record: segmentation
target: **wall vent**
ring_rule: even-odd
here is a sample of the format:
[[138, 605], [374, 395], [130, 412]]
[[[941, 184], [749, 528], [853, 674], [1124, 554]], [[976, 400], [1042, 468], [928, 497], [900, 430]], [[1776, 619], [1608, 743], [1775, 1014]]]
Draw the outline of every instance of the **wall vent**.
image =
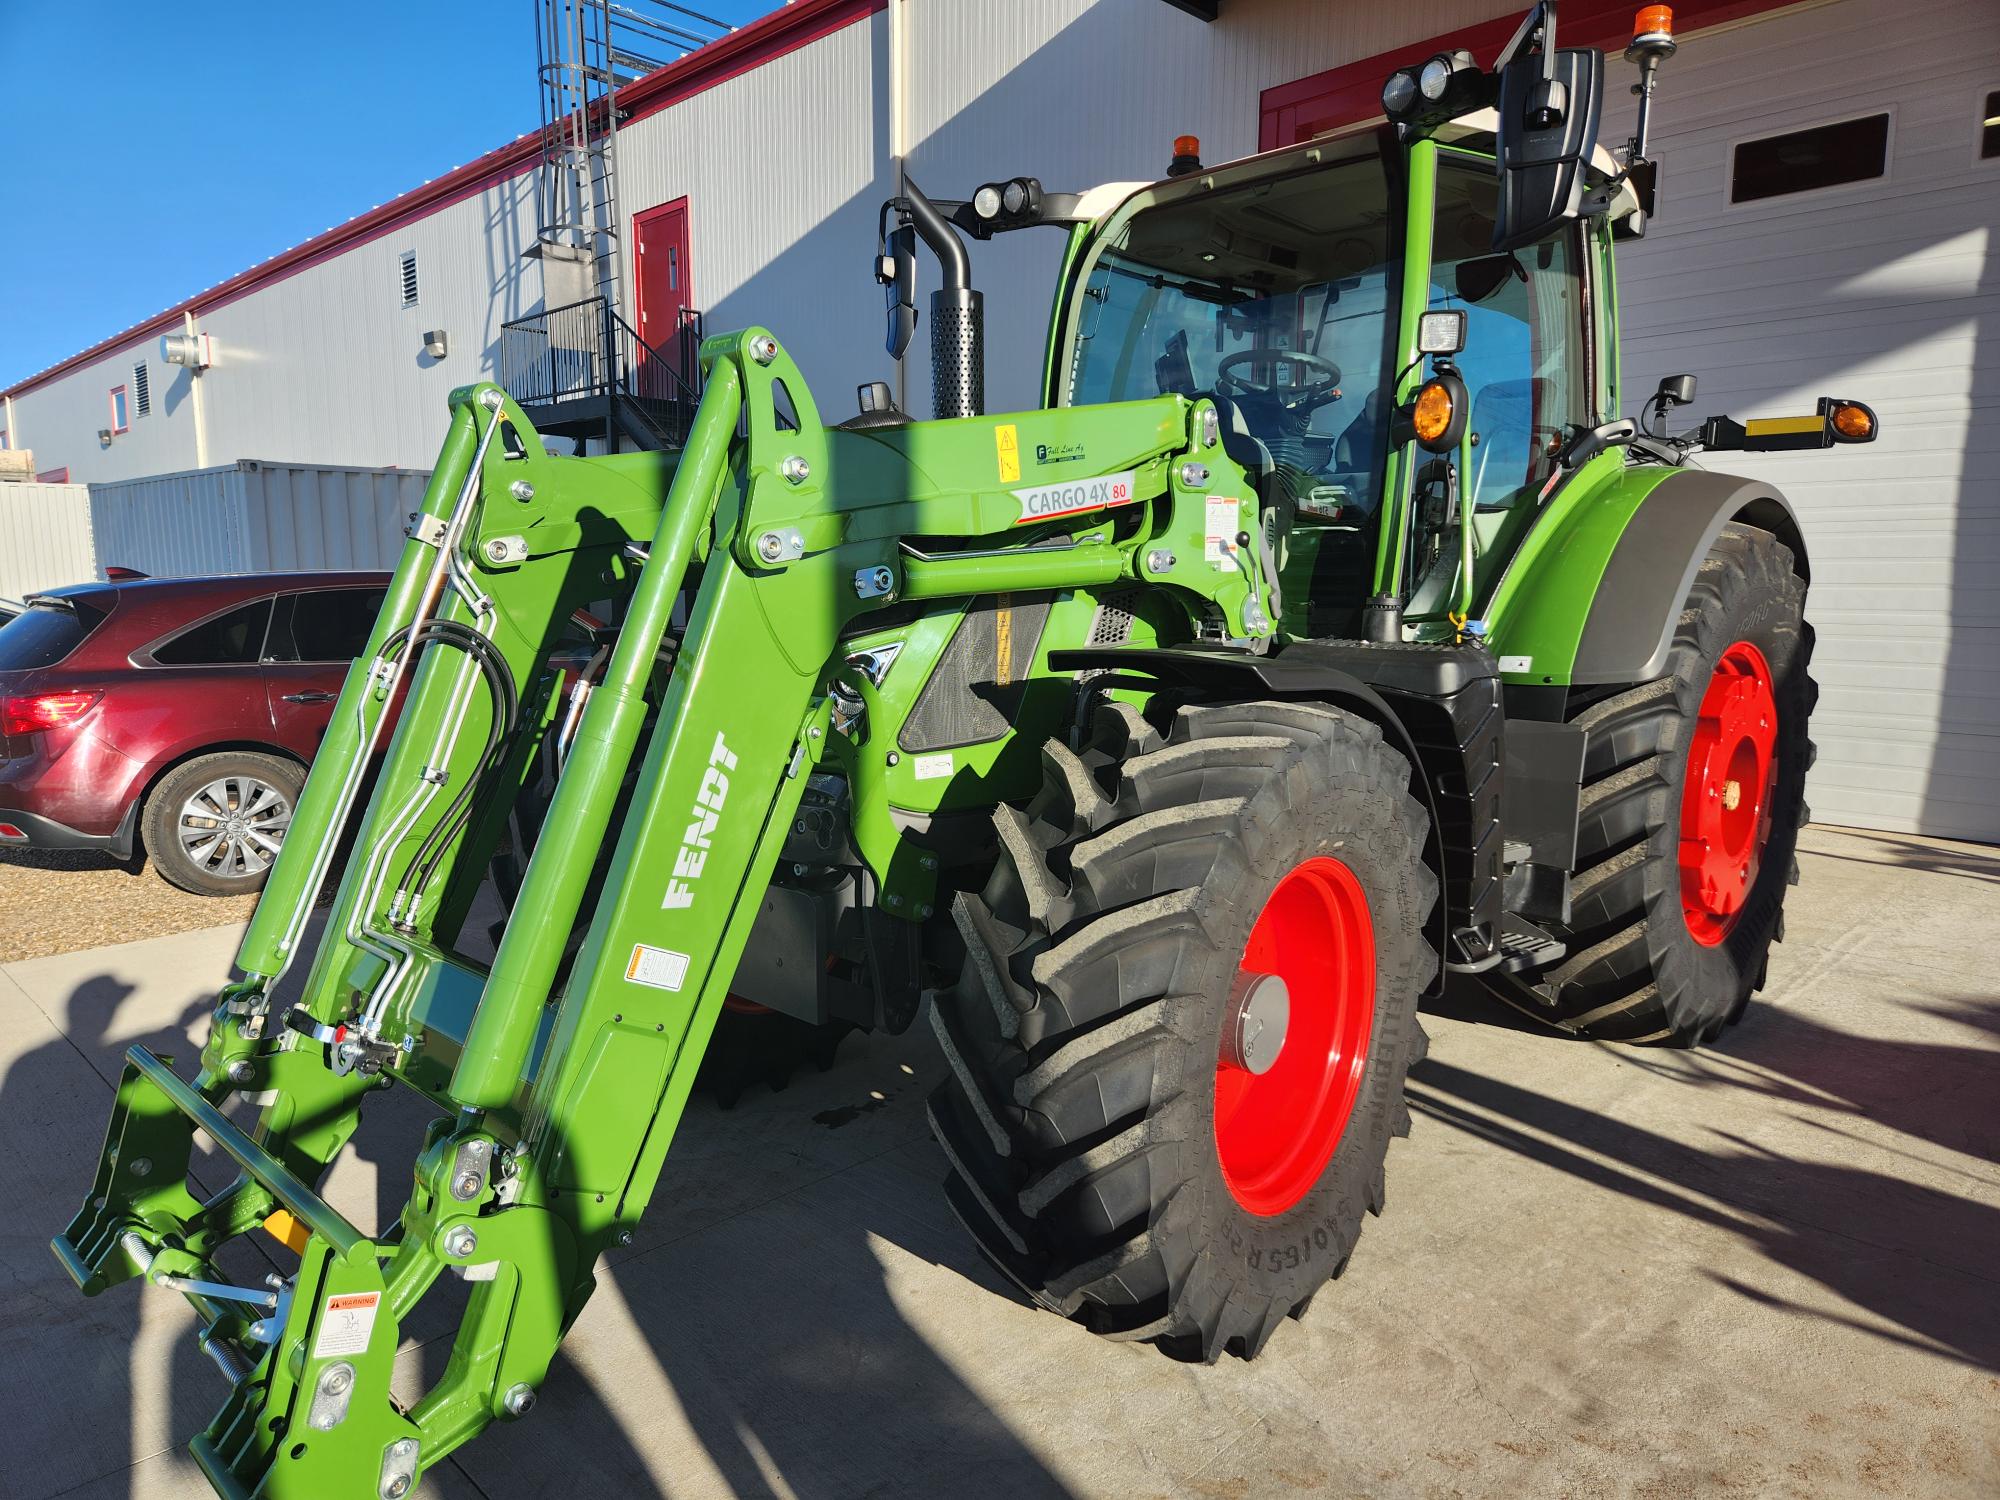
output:
[[139, 416], [146, 416], [150, 414], [150, 396], [148, 366], [142, 361], [135, 364], [133, 372], [133, 391], [135, 412]]
[[400, 256], [400, 305], [406, 308], [417, 305], [419, 297], [418, 265], [416, 251], [407, 251]]

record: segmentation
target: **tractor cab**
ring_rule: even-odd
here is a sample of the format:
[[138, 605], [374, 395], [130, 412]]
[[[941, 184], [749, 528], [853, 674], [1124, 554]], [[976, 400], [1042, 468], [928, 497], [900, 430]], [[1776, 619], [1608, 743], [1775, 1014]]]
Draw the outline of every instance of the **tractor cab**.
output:
[[[1490, 130], [1422, 144], [1405, 168], [1388, 128], [1297, 147], [1141, 189], [1078, 239], [1058, 307], [1046, 398], [1050, 405], [1083, 405], [1175, 394], [1216, 402], [1226, 451], [1251, 475], [1288, 584], [1285, 630], [1295, 636], [1355, 635], [1376, 582], [1385, 516], [1401, 512], [1400, 484], [1411, 484], [1409, 623], [1440, 625], [1452, 605], [1478, 604], [1515, 546], [1530, 502], [1553, 472], [1564, 437], [1613, 405], [1610, 375], [1589, 310], [1597, 227], [1567, 222], [1520, 251], [1493, 252], [1499, 193]], [[1449, 481], [1465, 492], [1466, 507], [1446, 506], [1446, 465], [1409, 461], [1416, 436], [1406, 411], [1422, 384], [1428, 371], [1455, 374], [1464, 389], [1464, 465]], [[1454, 347], [1416, 348], [1424, 328], [1451, 330]], [[1467, 520], [1473, 568], [1469, 592], [1458, 572]]]

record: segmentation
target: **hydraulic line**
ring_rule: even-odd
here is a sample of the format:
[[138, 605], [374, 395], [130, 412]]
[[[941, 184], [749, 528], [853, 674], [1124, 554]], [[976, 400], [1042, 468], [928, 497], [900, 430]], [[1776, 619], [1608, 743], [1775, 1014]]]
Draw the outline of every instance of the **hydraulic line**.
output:
[[412, 654], [433, 640], [456, 647], [474, 658], [479, 664], [494, 702], [486, 743], [473, 773], [466, 778], [442, 817], [432, 826], [405, 868], [396, 893], [399, 903], [406, 895], [410, 902], [404, 917], [412, 917], [424, 888], [428, 885], [444, 853], [469, 820], [472, 800], [478, 786], [493, 769], [519, 724], [519, 695], [507, 664], [491, 640], [457, 621], [433, 620], [417, 627], [397, 631], [384, 641], [384, 656], [407, 645]]

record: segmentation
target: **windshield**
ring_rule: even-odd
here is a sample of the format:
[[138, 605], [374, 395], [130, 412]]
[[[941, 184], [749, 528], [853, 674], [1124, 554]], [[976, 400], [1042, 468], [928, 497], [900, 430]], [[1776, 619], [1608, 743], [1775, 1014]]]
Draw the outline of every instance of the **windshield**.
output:
[[1379, 503], [1398, 277], [1389, 188], [1379, 156], [1373, 155], [1139, 210], [1112, 236], [1088, 273], [1077, 323], [1069, 395], [1072, 405], [1141, 399], [1169, 393], [1215, 397], [1223, 418], [1225, 447], [1266, 485], [1305, 514], [1350, 521], [1372, 516]]

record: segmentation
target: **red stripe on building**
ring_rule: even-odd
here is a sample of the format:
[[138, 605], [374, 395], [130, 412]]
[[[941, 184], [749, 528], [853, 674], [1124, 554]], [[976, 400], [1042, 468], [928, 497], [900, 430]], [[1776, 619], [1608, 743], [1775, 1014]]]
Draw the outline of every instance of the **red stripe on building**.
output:
[[[1460, 48], [1471, 50], [1481, 65], [1490, 67], [1521, 21], [1525, 6], [1512, 8], [1496, 18], [1262, 91], [1260, 98], [1259, 150], [1268, 150], [1301, 142], [1335, 129], [1382, 115], [1380, 96], [1384, 80], [1397, 68], [1420, 62], [1437, 52]], [[1566, 0], [1558, 9], [1557, 41], [1564, 47], [1590, 46], [1621, 53], [1630, 36], [1636, 0]], [[1783, 8], [1798, 0], [1679, 0], [1673, 6], [1677, 33], [1683, 34]]]
[[[145, 338], [180, 329], [185, 314], [210, 312], [531, 170], [540, 159], [540, 132], [528, 133], [428, 183], [278, 255], [1, 391], [0, 397], [17, 396]], [[617, 97], [625, 121], [640, 119], [746, 73], [885, 9], [889, 0], [797, 0], [622, 88]]]

